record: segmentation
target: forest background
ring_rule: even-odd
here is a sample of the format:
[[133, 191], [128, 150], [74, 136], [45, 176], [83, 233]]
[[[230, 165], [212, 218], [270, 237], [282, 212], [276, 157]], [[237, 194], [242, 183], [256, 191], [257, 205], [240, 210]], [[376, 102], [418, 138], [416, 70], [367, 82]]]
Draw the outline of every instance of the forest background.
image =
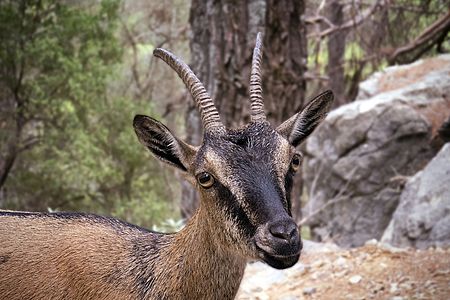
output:
[[[163, 121], [179, 136], [194, 144], [199, 144], [201, 137], [198, 116], [193, 103], [181, 81], [172, 70], [152, 56], [153, 48], [162, 47], [170, 50], [190, 64], [213, 97], [227, 126], [238, 126], [248, 121], [248, 91], [251, 56], [257, 31], [264, 33], [263, 87], [269, 119], [275, 126], [301, 108], [311, 96], [325, 89], [332, 89], [336, 96], [336, 107], [354, 100], [358, 91], [358, 84], [372, 73], [390, 65], [409, 63], [423, 57], [445, 52], [449, 50], [450, 11], [445, 0], [320, 0], [184, 1], [178, 0], [158, 1], [104, 0], [100, 1], [50, 0], [0, 0], [0, 209], [43, 211], [83, 211], [114, 216], [148, 228], [174, 230], [193, 212], [197, 204], [195, 191], [182, 181], [180, 174], [158, 162], [138, 142], [132, 127], [134, 114], [146, 114]], [[301, 220], [301, 207], [308, 199], [302, 193], [301, 180], [297, 180], [293, 199], [296, 219]]]

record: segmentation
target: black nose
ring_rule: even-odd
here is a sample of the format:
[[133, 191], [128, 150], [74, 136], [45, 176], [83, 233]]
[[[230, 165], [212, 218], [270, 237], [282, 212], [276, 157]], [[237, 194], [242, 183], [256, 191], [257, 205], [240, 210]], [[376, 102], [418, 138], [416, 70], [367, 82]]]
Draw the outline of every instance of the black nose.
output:
[[298, 232], [297, 225], [293, 222], [280, 221], [274, 223], [270, 225], [269, 230], [269, 231], [274, 237], [279, 238], [285, 240], [290, 243], [293, 239], [298, 238]]

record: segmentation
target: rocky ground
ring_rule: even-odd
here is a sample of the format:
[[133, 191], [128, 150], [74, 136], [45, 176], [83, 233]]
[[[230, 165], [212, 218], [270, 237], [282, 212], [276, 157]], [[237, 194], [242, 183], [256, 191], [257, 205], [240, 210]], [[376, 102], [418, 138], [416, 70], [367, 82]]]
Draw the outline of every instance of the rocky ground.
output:
[[320, 244], [306, 241], [301, 261], [292, 268], [285, 270], [275, 270], [261, 263], [251, 263], [247, 268], [237, 299], [277, 299], [284, 300], [307, 299], [353, 299], [388, 299], [392, 300], [421, 299], [445, 300], [450, 299], [450, 249], [432, 249], [424, 250], [400, 249], [374, 241], [370, 241], [363, 247], [352, 249], [341, 249], [336, 246]]

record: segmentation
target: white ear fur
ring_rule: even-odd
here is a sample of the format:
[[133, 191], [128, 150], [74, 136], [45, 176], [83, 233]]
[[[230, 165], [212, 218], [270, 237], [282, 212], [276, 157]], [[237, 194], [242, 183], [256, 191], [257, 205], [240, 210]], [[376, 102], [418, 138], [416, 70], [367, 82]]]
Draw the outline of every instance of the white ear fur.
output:
[[191, 162], [195, 156], [196, 151], [194, 147], [189, 145], [175, 137], [165, 125], [158, 121], [150, 117], [142, 115], [136, 115], [133, 122], [133, 126], [140, 142], [149, 149], [152, 154], [159, 159], [167, 163], [184, 171], [187, 171]]

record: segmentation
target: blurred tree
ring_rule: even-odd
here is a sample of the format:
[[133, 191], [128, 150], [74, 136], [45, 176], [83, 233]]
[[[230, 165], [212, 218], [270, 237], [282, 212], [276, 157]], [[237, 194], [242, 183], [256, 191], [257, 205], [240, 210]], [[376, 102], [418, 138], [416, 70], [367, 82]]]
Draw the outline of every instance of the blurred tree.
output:
[[97, 92], [98, 86], [104, 85], [107, 69], [103, 66], [117, 59], [120, 54], [110, 42], [115, 26], [113, 20], [116, 16], [116, 2], [103, 2], [99, 15], [90, 15], [58, 3], [58, 1], [27, 1], [2, 1], [0, 11], [0, 32], [1, 36], [0, 61], [0, 84], [2, 88], [2, 131], [8, 134], [2, 138], [0, 173], [0, 188], [4, 185], [18, 155], [39, 143], [42, 139], [43, 131], [49, 127], [63, 127], [68, 120], [66, 112], [68, 105], [79, 107], [81, 112], [85, 107], [79, 96], [86, 96], [87, 92]]
[[[267, 0], [258, 0], [238, 2], [234, 1], [203, 1], [193, 0], [191, 6], [190, 21], [192, 32], [191, 44], [192, 67], [214, 100], [217, 107], [226, 126], [236, 127], [249, 121], [249, 102], [248, 91], [252, 54], [257, 32], [264, 33], [263, 82], [266, 111], [269, 121], [275, 126], [292, 115], [302, 106], [306, 87], [303, 75], [306, 69], [306, 33], [302, 18], [304, 7], [303, 1], [285, 0], [281, 1]], [[199, 144], [201, 140], [201, 130], [198, 114], [192, 101], [187, 112], [186, 125], [188, 143]], [[182, 213], [185, 217], [191, 215], [197, 205], [196, 195], [194, 190], [187, 184], [183, 186]], [[293, 197], [294, 214], [300, 219], [300, 195], [301, 187], [298, 182]]]
[[0, 192], [1, 206], [13, 209], [40, 210], [54, 209], [94, 211], [98, 213], [111, 214], [139, 224], [149, 226], [171, 215], [167, 201], [168, 195], [164, 180], [166, 174], [155, 168], [157, 164], [145, 156], [145, 151], [137, 142], [131, 123], [134, 114], [143, 110], [151, 112], [151, 107], [147, 99], [130, 100], [127, 94], [120, 90], [121, 85], [115, 82], [125, 82], [125, 66], [121, 65], [122, 53], [118, 38], [118, 23], [119, 1], [107, 0], [94, 4], [65, 4], [55, 0], [25, 1], [2, 1], [0, 9], [0, 63], [1, 109], [0, 162], [2, 183]]
[[[329, 81], [329, 87], [333, 92], [335, 97], [334, 106], [336, 107], [346, 103], [345, 98], [345, 83], [344, 64], [343, 64], [345, 52], [346, 36], [348, 34], [348, 30], [340, 30], [331, 34], [328, 38], [327, 45], [328, 57], [329, 59], [326, 67], [326, 71], [328, 78], [333, 79]], [[327, 3], [327, 14], [330, 22], [331, 22], [337, 26], [341, 26], [344, 20], [343, 11], [344, 6], [340, 0], [332, 0]]]

